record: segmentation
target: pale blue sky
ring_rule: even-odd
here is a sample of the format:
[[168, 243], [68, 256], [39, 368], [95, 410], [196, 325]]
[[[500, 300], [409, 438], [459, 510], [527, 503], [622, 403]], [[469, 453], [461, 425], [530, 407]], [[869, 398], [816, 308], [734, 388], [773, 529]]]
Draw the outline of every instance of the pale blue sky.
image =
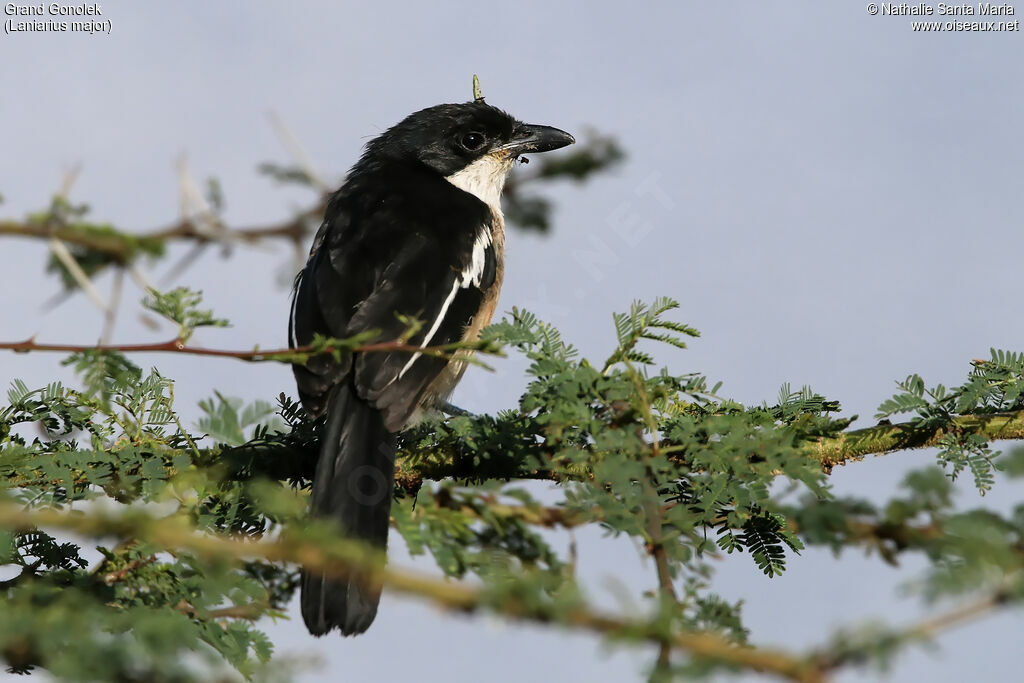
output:
[[[129, 229], [159, 227], [177, 216], [175, 159], [184, 154], [197, 178], [220, 178], [231, 224], [260, 224], [284, 218], [310, 196], [274, 187], [254, 169], [263, 160], [289, 161], [266, 116], [277, 111], [331, 182], [339, 180], [366, 141], [416, 108], [469, 98], [471, 73], [480, 73], [488, 100], [525, 120], [582, 132], [588, 125], [617, 136], [630, 155], [627, 164], [583, 187], [561, 182], [547, 191], [559, 204], [551, 237], [511, 236], [502, 309], [523, 305], [554, 323], [587, 354], [603, 358], [613, 340], [610, 314], [637, 298], [671, 295], [683, 301], [680, 317], [704, 333], [687, 351], [664, 356], [678, 372], [698, 370], [725, 382], [724, 393], [751, 404], [775, 398], [780, 383], [810, 384], [868, 424], [876, 406], [894, 390], [893, 381], [917, 371], [933, 382], [957, 382], [991, 346], [1022, 350], [1024, 319], [1020, 314], [1021, 190], [1024, 57], [1020, 33], [914, 33], [909, 18], [869, 16], [863, 3], [665, 3], [645, 8], [606, 2], [271, 3], [253, 2], [100, 3], [112, 35], [24, 34], [0, 36], [1, 215], [18, 216], [46, 205], [66, 169], [83, 164], [71, 198], [91, 202], [94, 217]], [[533, 678], [635, 681], [653, 653], [613, 654], [596, 638], [448, 616], [410, 600], [385, 597], [377, 622], [365, 637], [313, 640], [297, 620], [271, 627], [281, 655], [319, 654], [328, 667], [305, 680], [520, 680]], [[810, 551], [779, 580], [765, 580], [746, 557], [722, 562], [720, 592], [744, 598], [755, 643], [817, 644], [834, 625], [881, 615], [909, 621], [919, 609], [897, 589], [914, 575], [850, 553], [840, 559]], [[229, 261], [209, 253], [184, 279], [236, 327], [201, 334], [201, 343], [226, 348], [284, 344], [288, 292], [278, 284], [290, 252], [246, 249]], [[45, 252], [40, 244], [4, 238], [0, 287], [6, 294], [0, 337], [89, 342], [100, 333], [100, 316], [82, 296], [43, 311], [57, 285], [41, 273]], [[1006, 615], [943, 636], [939, 653], [920, 650], [898, 663], [890, 680], [959, 681], [974, 673], [973, 655], [984, 647], [995, 679], [1015, 679], [1020, 616]], [[213, 388], [250, 399], [294, 391], [288, 368], [148, 356], [176, 381], [179, 404], [189, 419]], [[619, 577], [633, 595], [653, 585], [653, 574], [628, 544], [605, 542], [596, 530], [578, 533], [583, 575], [601, 604], [615, 605], [608, 577]], [[500, 361], [498, 374], [470, 373], [455, 399], [468, 410], [485, 411], [512, 405], [525, 382], [520, 360]], [[884, 498], [909, 467], [929, 461], [915, 452], [840, 468], [832, 477], [839, 491]], [[38, 385], [60, 373], [58, 355], [0, 356], [0, 385], [16, 376]], [[114, 337], [123, 342], [160, 338], [124, 314]], [[1004, 486], [984, 502], [1005, 506], [1023, 493]], [[963, 504], [978, 504], [977, 495], [965, 488]], [[840, 680], [875, 680], [852, 672]], [[395, 562], [408, 562], [396, 542]]]

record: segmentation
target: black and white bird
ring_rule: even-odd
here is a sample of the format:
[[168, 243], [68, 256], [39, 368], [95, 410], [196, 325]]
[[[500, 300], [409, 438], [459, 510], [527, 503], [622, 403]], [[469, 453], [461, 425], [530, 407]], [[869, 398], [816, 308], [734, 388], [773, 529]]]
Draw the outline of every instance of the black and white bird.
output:
[[[382, 340], [396, 340], [407, 330], [409, 318], [423, 322], [409, 343], [423, 347], [475, 339], [494, 314], [503, 277], [505, 234], [500, 198], [507, 175], [521, 154], [554, 150], [575, 142], [571, 135], [557, 128], [525, 124], [483, 101], [435, 106], [416, 112], [371, 141], [339, 190], [332, 195], [306, 264], [296, 280], [289, 327], [291, 347], [309, 345], [316, 333], [343, 339], [374, 329]], [[337, 521], [349, 536], [380, 548], [386, 547], [394, 478], [395, 433], [415, 422], [421, 413], [443, 405], [465, 371], [465, 361], [398, 351], [347, 354], [339, 362], [325, 354], [293, 368], [304, 408], [314, 417], [326, 416], [312, 491], [311, 515]], [[315, 572], [303, 572], [301, 606], [308, 631], [319, 636], [337, 627], [345, 636], [365, 632], [376, 615], [380, 592], [354, 574], [341, 581]]]

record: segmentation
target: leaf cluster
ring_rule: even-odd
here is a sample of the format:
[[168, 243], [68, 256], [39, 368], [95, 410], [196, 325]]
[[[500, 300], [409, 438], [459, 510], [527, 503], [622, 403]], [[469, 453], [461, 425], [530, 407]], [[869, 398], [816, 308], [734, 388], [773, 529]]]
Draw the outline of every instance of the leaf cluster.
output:
[[205, 310], [197, 308], [202, 299], [201, 293], [182, 287], [164, 293], [151, 289], [142, 304], [145, 308], [177, 324], [179, 328], [177, 338], [179, 342], [183, 343], [189, 340], [197, 328], [204, 327], [227, 327], [231, 324], [225, 319], [214, 317], [212, 310]]
[[[575, 579], [576, 557], [558, 540], [561, 530], [591, 523], [610, 537], [626, 538], [657, 568], [648, 584], [634, 587], [651, 618], [643, 630], [604, 628], [616, 638], [664, 639], [710, 633], [743, 648], [751, 636], [742, 620], [742, 606], [713, 592], [714, 560], [724, 554], [744, 554], [767, 579], [781, 574], [806, 545], [823, 545], [838, 553], [859, 545], [894, 563], [906, 552], [920, 552], [930, 563], [919, 587], [931, 601], [985, 587], [1008, 603], [1024, 597], [1024, 511], [957, 510], [949, 479], [933, 466], [909, 476], [900, 495], [882, 505], [855, 498], [834, 498], [814, 446], [824, 439], [842, 439], [854, 418], [840, 416], [841, 405], [806, 388], [782, 387], [775, 402], [749, 407], [720, 396], [721, 388], [699, 373], [678, 373], [657, 364], [658, 350], [681, 350], [697, 331], [670, 318], [678, 303], [662, 298], [612, 316], [616, 342], [601, 362], [590, 362], [551, 325], [520, 309], [487, 330], [482, 344], [514, 349], [528, 358], [527, 381], [517, 404], [495, 415], [439, 416], [400, 435], [394, 525], [413, 555], [430, 556], [444, 577], [475, 577], [483, 587], [476, 606], [564, 625], [586, 623], [587, 591]], [[179, 419], [171, 380], [112, 351], [87, 351], [66, 359], [80, 376], [81, 389], [56, 383], [35, 390], [15, 380], [0, 415], [0, 512], [15, 503], [29, 510], [121, 511], [130, 523], [112, 524], [94, 545], [36, 526], [12, 525], [0, 531], [0, 564], [8, 572], [0, 587], [7, 599], [0, 634], [0, 654], [16, 672], [43, 667], [61, 677], [83, 676], [91, 679], [208, 680], [226, 663], [248, 678], [262, 671], [273, 650], [254, 620], [280, 615], [297, 588], [297, 566], [173, 546], [167, 535], [254, 541], [286, 549], [305, 539], [327, 549], [340, 541], [336, 529], [306, 521], [303, 509], [317, 455], [319, 426], [288, 396], [247, 404], [219, 393], [201, 403], [199, 423], [187, 429]], [[1022, 357], [995, 351], [990, 361], [977, 362], [964, 386], [929, 390], [913, 375], [881, 409], [886, 415], [913, 411], [917, 423], [945, 425], [956, 416], [1020, 410]], [[184, 334], [218, 321], [190, 291], [154, 296], [150, 306], [178, 323]], [[911, 639], [887, 630], [885, 638], [862, 638], [842, 656], [884, 659]], [[989, 448], [981, 434], [951, 432], [938, 461], [956, 473], [955, 449]], [[707, 674], [730, 662], [727, 655], [695, 659], [673, 670], [682, 675]], [[1024, 455], [1013, 454], [991, 464], [990, 487], [1000, 466], [1008, 477], [1024, 474]], [[315, 352], [348, 352], [350, 340], [320, 340]]]
[[[948, 388], [941, 384], [928, 389], [923, 378], [914, 373], [898, 384], [900, 391], [879, 406], [875, 417], [885, 419], [897, 414], [910, 413], [914, 415], [912, 425], [924, 428], [952, 426], [956, 416], [1007, 413], [1024, 409], [1024, 354], [991, 348], [989, 360], [975, 360], [967, 380], [957, 387]], [[969, 471], [979, 492], [983, 494], [994, 486], [995, 454], [984, 435], [957, 429], [954, 425], [940, 440], [939, 462], [953, 480], [964, 471]]]
[[[67, 247], [77, 263], [85, 274], [91, 277], [108, 267], [128, 264], [143, 256], [154, 258], [162, 256], [164, 252], [163, 241], [119, 231], [112, 224], [91, 222], [85, 219], [91, 208], [86, 204], [74, 204], [62, 195], [55, 195], [47, 210], [30, 214], [27, 222], [31, 225], [40, 225], [66, 239], [71, 238], [71, 244]], [[65, 290], [69, 291], [78, 288], [78, 282], [62, 261], [51, 253], [46, 268], [47, 272], [58, 274]], [[102, 243], [105, 249], [97, 249], [86, 246], [90, 242]]]
[[[79, 679], [194, 680], [230, 664], [245, 674], [270, 657], [271, 644], [247, 619], [218, 619], [217, 610], [227, 605], [251, 609], [251, 618], [280, 612], [295, 590], [294, 569], [226, 565], [212, 570], [207, 561], [110, 531], [117, 544], [89, 549], [41, 529], [7, 529], [0, 531], [0, 564], [15, 574], [0, 585], [6, 594], [0, 649], [13, 671], [26, 671], [41, 665], [60, 677]], [[72, 389], [56, 383], [35, 391], [17, 380], [8, 393], [9, 405], [1, 410], [0, 500], [17, 500], [28, 507], [89, 510], [95, 505], [150, 506], [171, 510], [167, 518], [187, 518], [196, 528], [258, 536], [268, 528], [263, 510], [256, 514], [245, 506], [245, 485], [220, 478], [215, 468], [205, 467], [195, 442], [199, 437], [184, 430], [173, 410], [172, 383], [154, 370], [146, 374], [117, 354], [102, 354], [93, 367], [85, 354], [69, 360], [85, 370], [86, 385], [96, 393]], [[183, 652], [200, 654], [195, 667], [182, 661]]]

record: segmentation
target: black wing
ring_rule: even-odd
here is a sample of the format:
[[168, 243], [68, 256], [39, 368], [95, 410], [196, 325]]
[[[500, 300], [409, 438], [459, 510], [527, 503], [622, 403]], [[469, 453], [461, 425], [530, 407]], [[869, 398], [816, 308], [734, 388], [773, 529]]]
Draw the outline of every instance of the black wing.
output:
[[[440, 179], [392, 177], [386, 182], [349, 182], [332, 200], [306, 266], [298, 278], [291, 312], [290, 343], [293, 347], [308, 344], [316, 333], [344, 338], [369, 330], [380, 330], [380, 341], [397, 340], [407, 327], [399, 316], [420, 320], [424, 324], [408, 343], [421, 346], [447, 344], [461, 340], [467, 326], [480, 308], [484, 293], [494, 283], [497, 260], [490, 238], [491, 210], [476, 198]], [[323, 413], [331, 387], [351, 378], [359, 396], [382, 411], [386, 427], [395, 432], [408, 420], [428, 386], [448, 362], [442, 358], [404, 352], [364, 352], [338, 361], [326, 356], [311, 359], [307, 366], [294, 366], [301, 400], [314, 417]], [[385, 196], [372, 191], [372, 186], [391, 189]]]

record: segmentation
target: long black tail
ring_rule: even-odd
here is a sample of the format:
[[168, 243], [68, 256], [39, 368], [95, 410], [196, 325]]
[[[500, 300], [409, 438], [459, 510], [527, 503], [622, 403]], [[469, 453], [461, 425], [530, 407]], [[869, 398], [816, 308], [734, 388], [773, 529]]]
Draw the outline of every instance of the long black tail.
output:
[[[332, 388], [312, 492], [311, 511], [314, 516], [337, 520], [351, 537], [382, 549], [386, 547], [394, 480], [395, 436], [385, 429], [381, 413], [357, 395], [349, 380]], [[322, 573], [304, 571], [302, 576], [301, 609], [306, 626], [313, 635], [322, 635], [337, 627], [344, 636], [363, 633], [374, 620], [380, 597], [380, 589], [368, 588], [356, 573], [343, 580], [328, 579]]]

